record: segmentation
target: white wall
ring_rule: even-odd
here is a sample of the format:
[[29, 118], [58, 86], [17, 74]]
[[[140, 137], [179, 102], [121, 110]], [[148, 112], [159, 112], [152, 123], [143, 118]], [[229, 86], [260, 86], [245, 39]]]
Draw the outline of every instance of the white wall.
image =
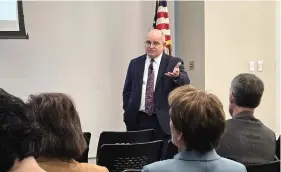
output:
[[223, 102], [225, 107], [225, 111], [228, 112], [228, 98], [230, 83], [234, 76], [243, 72], [249, 72], [249, 61], [253, 61], [264, 60], [263, 72], [252, 72], [263, 80], [265, 85], [265, 89], [261, 104], [256, 110], [255, 115], [257, 117], [266, 125], [276, 132], [278, 132], [276, 125], [276, 54], [276, 1], [246, 1], [242, 3], [237, 1], [227, 2], [229, 1], [209, 1], [205, 3], [205, 55], [206, 53], [205, 60], [206, 89], [216, 93]]
[[276, 18], [281, 16], [276, 15], [280, 10], [276, 8], [278, 3], [274, 1], [204, 1], [206, 2], [177, 1], [175, 6], [177, 10], [175, 15], [176, 21], [177, 54], [179, 54], [185, 58], [186, 63], [191, 60], [195, 60], [195, 67], [193, 71], [188, 71], [191, 78], [191, 83], [197, 87], [205, 89], [216, 94], [222, 102], [228, 119], [230, 117], [228, 110], [228, 99], [231, 79], [240, 73], [249, 72], [249, 61], [264, 60], [263, 72], [253, 72], [264, 81], [265, 89], [261, 104], [257, 109], [255, 115], [264, 123], [278, 134], [279, 130], [278, 106], [280, 107], [280, 101], [275, 97], [279, 97], [278, 88], [276, 85], [279, 72], [276, 71], [276, 63], [279, 58], [276, 54], [277, 48], [280, 48], [277, 43], [277, 27]]
[[[30, 40], [0, 40], [0, 79], [1, 87], [14, 94], [25, 99], [29, 94], [39, 92], [64, 92], [70, 94], [75, 101], [81, 118], [82, 126], [84, 131], [90, 131], [92, 135], [89, 157], [95, 156], [98, 139], [100, 133], [105, 130], [124, 130], [122, 111], [122, 91], [125, 75], [129, 61], [133, 58], [144, 53], [143, 43], [147, 33], [152, 27], [155, 5], [155, 1], [145, 2], [138, 1], [126, 2], [95, 2], [86, 1], [82, 2], [74, 1], [65, 1], [61, 2], [55, 1], [44, 2], [40, 1], [25, 1], [23, 5], [27, 31], [30, 36]], [[173, 3], [169, 3], [170, 17], [173, 18]]]
[[[175, 1], [175, 19], [176, 23], [175, 28], [176, 48], [176, 56], [179, 56], [183, 58], [185, 62], [188, 74], [191, 79], [191, 84], [196, 87], [201, 89], [205, 89], [205, 30], [204, 1]], [[189, 68], [189, 62], [194, 60], [194, 68], [192, 69]]]

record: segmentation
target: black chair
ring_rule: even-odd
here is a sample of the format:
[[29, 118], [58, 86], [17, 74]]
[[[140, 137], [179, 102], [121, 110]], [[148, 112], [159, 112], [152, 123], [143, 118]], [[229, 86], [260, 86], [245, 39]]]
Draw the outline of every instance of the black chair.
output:
[[279, 160], [280, 160], [280, 135], [276, 142], [276, 155]]
[[150, 142], [145, 143], [125, 144], [105, 144], [101, 146], [99, 157], [97, 161], [97, 165], [104, 166], [111, 172], [122, 172], [127, 169], [141, 169], [146, 165], [160, 160], [162, 147], [163, 146], [163, 142], [162, 140], [159, 140]]
[[246, 166], [247, 172], [280, 172], [280, 161], [278, 160], [279, 161], [270, 162], [272, 163], [264, 164], [250, 165]]
[[178, 153], [178, 149], [177, 146], [174, 145], [170, 139], [168, 142], [167, 148], [165, 152], [164, 156], [161, 157], [163, 157], [162, 160], [171, 159], [173, 159], [176, 154]]
[[88, 163], [88, 159], [89, 147], [90, 144], [91, 134], [90, 132], [83, 132], [84, 137], [87, 144], [87, 148], [86, 149], [81, 156], [81, 157], [74, 159], [77, 161], [81, 163]]
[[97, 150], [96, 158], [98, 159], [101, 146], [104, 144], [124, 144], [139, 143], [155, 141], [156, 139], [155, 134], [155, 130], [153, 129], [146, 129], [148, 130], [132, 131], [125, 132], [113, 131], [105, 131], [100, 134]]
[[143, 170], [137, 169], [129, 169], [127, 170], [122, 171], [124, 172], [141, 172]]

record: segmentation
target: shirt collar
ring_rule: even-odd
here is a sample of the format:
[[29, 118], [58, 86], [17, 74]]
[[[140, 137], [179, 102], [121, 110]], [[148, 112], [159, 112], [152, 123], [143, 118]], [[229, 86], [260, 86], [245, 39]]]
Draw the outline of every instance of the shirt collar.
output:
[[176, 155], [175, 155], [174, 159], [179, 159], [189, 161], [210, 161], [215, 160], [220, 158], [220, 156], [216, 153], [217, 152], [213, 149], [209, 151], [204, 153], [200, 153], [196, 151], [192, 150], [189, 150], [181, 152]]
[[[154, 59], [156, 64], [158, 64], [159, 65], [161, 61], [163, 53], [162, 53]], [[150, 62], [151, 58], [147, 55], [146, 61]]]
[[234, 118], [238, 119], [237, 118], [241, 119], [245, 119], [248, 120], [246, 119], [251, 120], [259, 120], [254, 117], [254, 112], [250, 111], [243, 111], [241, 112], [240, 112], [232, 116], [234, 117], [231, 118], [236, 119]]

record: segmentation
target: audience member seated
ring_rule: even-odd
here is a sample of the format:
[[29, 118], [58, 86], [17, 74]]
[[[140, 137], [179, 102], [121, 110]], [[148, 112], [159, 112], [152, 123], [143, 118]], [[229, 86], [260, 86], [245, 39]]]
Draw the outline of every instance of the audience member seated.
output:
[[36, 142], [40, 142], [41, 136], [40, 132], [39, 125], [35, 123], [34, 118], [27, 112], [27, 108], [25, 104], [21, 99], [14, 96], [8, 93], [4, 90], [0, 89], [0, 147], [0, 172], [45, 172], [37, 163], [34, 157], [39, 149]]
[[[258, 119], [254, 115], [255, 108], [257, 108], [260, 104], [264, 89], [263, 81], [256, 76], [252, 74], [240, 74], [232, 80], [230, 93], [229, 100], [229, 111], [232, 119], [227, 120], [225, 133], [224, 133], [217, 150], [218, 154], [224, 157], [237, 161], [246, 165], [255, 164], [261, 164], [268, 163], [274, 160], [275, 157], [276, 141], [275, 133], [267, 127]], [[268, 113], [272, 113], [269, 108]], [[260, 114], [263, 115], [268, 115], [266, 114]]]
[[182, 151], [179, 153], [172, 159], [156, 162], [148, 165], [143, 168], [142, 172], [206, 172], [204, 171], [213, 172], [246, 172], [245, 166], [237, 162], [227, 159], [221, 157], [216, 153], [215, 149], [224, 130], [225, 126], [225, 116], [222, 104], [216, 96], [194, 88], [190, 85], [186, 85], [178, 88], [171, 92], [168, 99], [170, 107], [170, 126], [172, 138], [172, 142]]
[[28, 100], [27, 104], [32, 111], [35, 115], [37, 121], [45, 133], [42, 140], [39, 154], [39, 158], [37, 160], [40, 166], [45, 170], [49, 172], [107, 172], [108, 170], [104, 167], [98, 166], [93, 164], [83, 163], [79, 163], [73, 159], [77, 157], [81, 156], [87, 146], [81, 128], [80, 119], [73, 102], [67, 95], [60, 93], [44, 93], [37, 95], [31, 95]]

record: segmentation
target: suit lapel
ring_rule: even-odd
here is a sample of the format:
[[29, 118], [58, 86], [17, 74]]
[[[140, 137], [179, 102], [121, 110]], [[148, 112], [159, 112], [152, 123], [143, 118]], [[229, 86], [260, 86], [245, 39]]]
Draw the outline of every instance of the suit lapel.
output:
[[143, 82], [144, 68], [145, 67], [146, 55], [143, 55], [140, 59], [139, 57], [139, 61], [137, 63], [138, 69], [137, 67], [138, 75], [138, 79], [136, 79], [140, 82], [140, 86], [142, 86]]
[[155, 90], [156, 90], [159, 84], [159, 83], [163, 77], [164, 76], [165, 70], [167, 66], [168, 62], [168, 58], [170, 58], [166, 55], [168, 54], [163, 53], [159, 68], [156, 82]]

